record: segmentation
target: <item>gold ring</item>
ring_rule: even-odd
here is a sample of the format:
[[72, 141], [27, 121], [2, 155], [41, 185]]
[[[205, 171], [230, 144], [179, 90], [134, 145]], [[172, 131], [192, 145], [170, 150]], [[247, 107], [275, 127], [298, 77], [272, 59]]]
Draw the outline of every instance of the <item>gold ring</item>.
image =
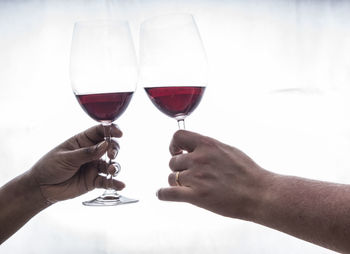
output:
[[177, 186], [182, 186], [179, 180], [179, 177], [180, 171], [177, 171], [175, 175], [175, 181]]

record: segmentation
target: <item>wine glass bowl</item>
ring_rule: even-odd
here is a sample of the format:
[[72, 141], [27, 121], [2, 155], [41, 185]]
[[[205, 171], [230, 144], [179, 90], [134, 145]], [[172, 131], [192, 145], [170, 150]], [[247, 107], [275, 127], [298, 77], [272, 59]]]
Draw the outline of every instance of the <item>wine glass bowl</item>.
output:
[[207, 59], [201, 38], [195, 21], [193, 16], [189, 14], [170, 14], [151, 18], [142, 23], [140, 31], [140, 75], [139, 82], [144, 88], [148, 96], [152, 102], [160, 111], [177, 120], [180, 128], [184, 128], [184, 120], [198, 106], [207, 85]]
[[167, 87], [146, 87], [145, 90], [154, 105], [162, 112], [170, 117], [174, 118], [179, 121], [184, 119], [193, 112], [200, 102], [203, 94], [205, 90], [204, 86], [199, 87], [193, 86], [171, 86]]
[[97, 121], [102, 123], [104, 125], [108, 125], [115, 121], [119, 116], [123, 114], [129, 104], [133, 94], [133, 92], [119, 92], [117, 93], [112, 93], [90, 94], [76, 94], [76, 98], [83, 109], [90, 117]]
[[[78, 101], [82, 108], [90, 117], [104, 126], [105, 132], [105, 141], [111, 142], [110, 129], [111, 124], [121, 116], [128, 106], [135, 90], [138, 76], [136, 56], [128, 22], [124, 21], [108, 20], [94, 20], [92, 21], [86, 21], [76, 22], [74, 26], [71, 49], [70, 66], [70, 78], [73, 91]], [[113, 189], [107, 188], [105, 192], [97, 198], [83, 203], [88, 206], [108, 206], [138, 202], [138, 200], [127, 198], [120, 195]], [[107, 163], [115, 167], [115, 173], [106, 175], [107, 179], [112, 180], [120, 170], [120, 165], [106, 154], [105, 159]]]

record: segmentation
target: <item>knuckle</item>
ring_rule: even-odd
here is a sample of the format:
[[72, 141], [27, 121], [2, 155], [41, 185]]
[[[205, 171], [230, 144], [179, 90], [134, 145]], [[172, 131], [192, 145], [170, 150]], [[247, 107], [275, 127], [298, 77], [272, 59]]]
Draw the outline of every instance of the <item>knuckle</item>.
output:
[[206, 199], [208, 197], [210, 193], [209, 188], [199, 188], [201, 189], [197, 189], [197, 197], [201, 199]]
[[168, 176], [168, 182], [170, 186], [171, 184], [171, 177], [172, 177], [170, 173]]
[[81, 165], [78, 159], [75, 159], [75, 157], [69, 156], [65, 153], [58, 153], [56, 157], [51, 159], [49, 164], [56, 165], [54, 164], [61, 165], [65, 168], [75, 168]]
[[114, 137], [120, 137], [121, 135], [121, 131], [118, 125], [114, 123], [111, 125], [111, 135]]
[[108, 158], [112, 159], [112, 160], [116, 158], [118, 153], [117, 152], [117, 151], [113, 149], [114, 150], [108, 150], [107, 152]]
[[184, 133], [184, 130], [177, 130], [173, 135], [173, 139], [176, 140], [182, 137]]
[[88, 155], [92, 154], [94, 151], [95, 150], [91, 147], [86, 147], [88, 148], [84, 149], [85, 154]]
[[193, 173], [193, 177], [200, 180], [206, 179], [207, 177], [205, 173], [201, 171], [198, 171]]
[[173, 174], [169, 174], [168, 179], [169, 186], [170, 184], [171, 186], [174, 182], [174, 174], [172, 173]]
[[97, 152], [98, 150], [98, 146], [90, 146], [92, 147], [88, 147], [85, 149], [85, 153], [88, 155], [91, 155]]
[[172, 157], [169, 162], [169, 168], [174, 169], [175, 167], [175, 159], [176, 161], [175, 157]]
[[116, 138], [112, 137], [111, 140], [111, 144], [113, 148], [118, 148], [119, 149], [120, 148], [120, 144], [118, 142]]
[[209, 161], [208, 156], [207, 156], [200, 154], [196, 153], [198, 154], [193, 154], [191, 157], [192, 162], [195, 164], [204, 165], [209, 163]]
[[180, 132], [178, 129], [173, 135], [173, 140], [179, 139], [178, 138], [180, 134]]
[[107, 169], [107, 173], [113, 175], [115, 174], [117, 170], [116, 169], [114, 165], [109, 165]]
[[207, 199], [208, 195], [209, 197], [209, 192], [205, 190], [200, 190], [202, 191], [199, 191], [198, 195], [200, 199]]
[[215, 140], [211, 138], [203, 136], [200, 139], [200, 141], [203, 145], [211, 147], [216, 147], [216, 143], [217, 144]]
[[75, 144], [72, 144], [72, 147], [79, 147], [80, 149], [81, 145], [79, 141], [80, 139], [80, 134], [75, 134], [77, 135], [74, 135], [72, 139]]

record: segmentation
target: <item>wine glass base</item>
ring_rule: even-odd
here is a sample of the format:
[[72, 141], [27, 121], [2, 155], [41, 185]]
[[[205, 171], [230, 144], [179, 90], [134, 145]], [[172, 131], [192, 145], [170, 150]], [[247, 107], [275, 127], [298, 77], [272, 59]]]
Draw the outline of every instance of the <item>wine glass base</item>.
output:
[[125, 204], [135, 203], [139, 201], [139, 200], [129, 198], [122, 196], [118, 194], [110, 194], [110, 193], [106, 195], [104, 194], [101, 196], [95, 199], [88, 201], [83, 202], [83, 205], [88, 206], [113, 206]]

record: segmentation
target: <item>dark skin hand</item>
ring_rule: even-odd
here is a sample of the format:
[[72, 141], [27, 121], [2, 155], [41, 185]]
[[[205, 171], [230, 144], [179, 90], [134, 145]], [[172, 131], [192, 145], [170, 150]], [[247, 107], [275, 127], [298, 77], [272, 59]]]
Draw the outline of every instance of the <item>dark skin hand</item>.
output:
[[74, 136], [52, 150], [42, 157], [30, 170], [15, 178], [0, 188], [0, 244], [8, 238], [27, 222], [31, 218], [42, 210], [57, 202], [73, 198], [83, 194], [96, 188], [109, 188], [120, 190], [125, 187], [124, 183], [114, 179], [108, 181], [103, 174], [109, 173], [113, 174], [115, 170], [114, 166], [110, 166], [100, 158], [107, 151], [109, 158], [115, 158], [120, 147], [114, 138], [122, 136], [122, 132], [113, 124], [110, 131], [112, 139], [110, 143], [104, 142], [104, 128], [100, 124]]
[[[31, 175], [39, 185], [42, 193], [46, 200], [53, 203], [59, 201], [69, 199], [83, 194], [96, 188], [105, 188], [110, 187], [116, 189], [124, 188], [124, 184], [114, 179], [112, 183], [104, 177], [99, 175], [99, 173], [107, 173], [108, 167], [107, 163], [100, 159], [103, 154], [108, 150], [108, 154], [112, 159], [116, 156], [119, 148], [118, 144], [113, 138], [109, 145], [104, 139], [104, 131], [102, 126], [95, 126], [69, 139], [51, 151], [36, 163], [31, 170]], [[114, 124], [111, 130], [112, 137], [121, 137], [121, 132]], [[114, 171], [110, 167], [109, 171]]]
[[[327, 248], [343, 253], [350, 253], [350, 185], [325, 182], [277, 174], [263, 169], [244, 153], [236, 148], [222, 143], [214, 139], [191, 132], [182, 130], [175, 133], [170, 146], [172, 157], [169, 164], [172, 171], [169, 176], [170, 187], [160, 189], [157, 194], [160, 200], [187, 202], [227, 217], [243, 219], [264, 225]], [[178, 180], [176, 183], [176, 175], [178, 175]], [[189, 153], [181, 153], [185, 150]]]

